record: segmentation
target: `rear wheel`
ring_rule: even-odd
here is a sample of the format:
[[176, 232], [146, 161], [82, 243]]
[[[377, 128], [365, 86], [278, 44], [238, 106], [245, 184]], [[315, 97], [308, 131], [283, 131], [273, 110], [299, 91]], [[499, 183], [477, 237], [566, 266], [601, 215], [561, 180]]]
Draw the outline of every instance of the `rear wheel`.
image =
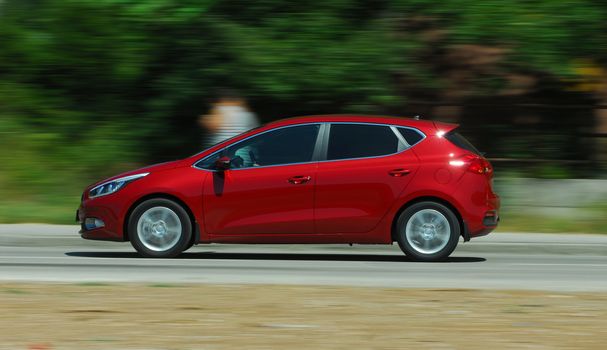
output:
[[402, 251], [408, 256], [415, 260], [422, 261], [440, 261], [446, 259], [453, 251], [456, 247], [460, 236], [460, 226], [457, 218], [451, 209], [437, 202], [425, 201], [414, 204], [402, 212], [397, 222], [397, 226], [396, 239]]
[[191, 241], [192, 231], [192, 225], [188, 215], [184, 208], [173, 201], [166, 199], [159, 198], [147, 200], [137, 206], [133, 211], [129, 219], [128, 228], [129, 236], [131, 243], [136, 250], [144, 257], [165, 258], [175, 257], [184, 251], [188, 246]]

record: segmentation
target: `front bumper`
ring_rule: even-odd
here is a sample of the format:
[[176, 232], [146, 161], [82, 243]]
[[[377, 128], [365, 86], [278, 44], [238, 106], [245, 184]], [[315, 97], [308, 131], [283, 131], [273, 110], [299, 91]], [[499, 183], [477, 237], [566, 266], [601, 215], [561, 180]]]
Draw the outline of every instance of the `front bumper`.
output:
[[[76, 212], [76, 220], [81, 224], [81, 229], [79, 232], [82, 238], [92, 240], [120, 241], [124, 241], [119, 221], [115, 215], [108, 209], [100, 206], [85, 206], [83, 202]], [[89, 223], [94, 220], [104, 222], [102, 227], [91, 225], [87, 225], [87, 218]]]

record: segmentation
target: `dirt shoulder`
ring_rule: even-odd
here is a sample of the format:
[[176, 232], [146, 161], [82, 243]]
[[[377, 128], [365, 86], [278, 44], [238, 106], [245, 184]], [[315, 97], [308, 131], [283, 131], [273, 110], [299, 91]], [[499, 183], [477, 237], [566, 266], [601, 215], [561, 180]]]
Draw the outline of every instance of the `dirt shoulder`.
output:
[[432, 290], [264, 285], [194, 285], [0, 284], [0, 349], [7, 349], [255, 349], [427, 349], [521, 349], [604, 349], [607, 342], [607, 293], [567, 293], [467, 290]]

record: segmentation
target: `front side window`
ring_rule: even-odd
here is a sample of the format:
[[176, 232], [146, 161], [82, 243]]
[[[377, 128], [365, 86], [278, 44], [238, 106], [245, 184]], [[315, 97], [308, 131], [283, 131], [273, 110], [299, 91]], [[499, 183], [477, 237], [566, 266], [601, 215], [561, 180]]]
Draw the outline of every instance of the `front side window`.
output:
[[208, 169], [213, 169], [216, 160], [221, 157], [226, 156], [231, 159], [231, 168], [246, 168], [262, 166], [280, 165], [298, 163], [303, 163], [312, 161], [316, 140], [320, 126], [319, 124], [312, 124], [282, 128], [266, 132], [230, 146], [198, 163], [197, 167]]
[[402, 149], [402, 145], [399, 145], [399, 140], [390, 127], [381, 125], [351, 124], [332, 124], [330, 128], [330, 134], [327, 155], [327, 160], [332, 160], [367, 157], [380, 156], [392, 154], [397, 152]]

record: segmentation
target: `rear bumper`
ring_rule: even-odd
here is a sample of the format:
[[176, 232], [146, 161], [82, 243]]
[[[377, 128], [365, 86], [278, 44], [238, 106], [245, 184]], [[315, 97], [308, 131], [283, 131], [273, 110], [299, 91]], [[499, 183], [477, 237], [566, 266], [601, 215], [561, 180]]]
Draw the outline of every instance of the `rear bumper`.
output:
[[498, 195], [491, 193], [491, 196], [488, 198], [484, 207], [480, 208], [479, 207], [481, 215], [477, 215], [471, 216], [468, 223], [469, 233], [469, 237], [472, 238], [484, 236], [489, 234], [497, 227], [500, 220], [499, 210], [500, 206], [500, 199]]
[[491, 210], [487, 212], [486, 212], [484, 217], [483, 220], [483, 225], [487, 227], [495, 227], [497, 226], [500, 219], [497, 210]]

